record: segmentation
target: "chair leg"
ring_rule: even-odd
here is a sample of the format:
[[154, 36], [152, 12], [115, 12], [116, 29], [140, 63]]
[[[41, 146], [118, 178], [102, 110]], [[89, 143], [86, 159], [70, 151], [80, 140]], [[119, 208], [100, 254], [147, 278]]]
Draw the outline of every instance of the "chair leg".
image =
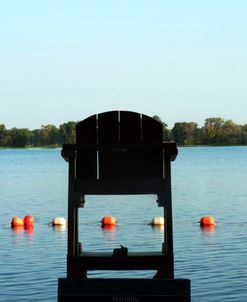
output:
[[167, 259], [166, 263], [161, 263], [159, 268], [158, 268], [156, 273], [153, 278], [154, 279], [174, 279], [174, 267], [173, 258], [172, 256]]
[[87, 271], [82, 268], [75, 260], [75, 259], [68, 258], [67, 261], [67, 277], [70, 278], [79, 278], [86, 279], [87, 277]]

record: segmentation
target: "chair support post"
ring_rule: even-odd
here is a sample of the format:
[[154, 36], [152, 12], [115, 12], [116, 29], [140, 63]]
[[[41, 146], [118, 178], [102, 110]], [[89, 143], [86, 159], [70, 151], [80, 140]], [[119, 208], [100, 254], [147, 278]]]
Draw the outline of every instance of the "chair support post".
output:
[[165, 157], [165, 168], [166, 190], [166, 199], [167, 197], [166, 204], [164, 209], [165, 225], [165, 233], [164, 231], [165, 239], [165, 254], [169, 257], [170, 261], [167, 263], [169, 263], [168, 274], [167, 278], [174, 278], [174, 265], [173, 244], [173, 232], [172, 211], [172, 203], [171, 182], [171, 163], [170, 158]]
[[74, 157], [70, 157], [69, 160], [69, 182], [68, 189], [69, 187], [68, 196], [68, 248], [67, 255], [68, 259], [67, 264], [67, 276], [70, 277], [74, 275], [74, 269], [73, 256], [76, 256], [78, 252], [78, 209], [75, 205], [74, 179], [75, 177], [75, 161]]

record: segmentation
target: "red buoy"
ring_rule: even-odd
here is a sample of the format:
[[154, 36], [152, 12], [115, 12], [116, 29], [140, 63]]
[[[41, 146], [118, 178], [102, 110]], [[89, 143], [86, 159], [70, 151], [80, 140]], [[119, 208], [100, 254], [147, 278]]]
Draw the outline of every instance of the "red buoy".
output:
[[115, 217], [111, 216], [107, 216], [103, 217], [101, 221], [101, 225], [102, 227], [109, 226], [116, 226], [116, 221]]
[[203, 226], [213, 226], [215, 225], [215, 221], [213, 217], [211, 216], [205, 216], [201, 218], [200, 221], [200, 225]]
[[26, 215], [23, 220], [24, 221], [24, 225], [27, 226], [33, 226], [34, 224], [34, 217], [30, 215]]
[[11, 221], [11, 227], [15, 227], [13, 228], [18, 227], [22, 226], [20, 227], [24, 226], [24, 222], [23, 219], [22, 219], [18, 217], [13, 217]]

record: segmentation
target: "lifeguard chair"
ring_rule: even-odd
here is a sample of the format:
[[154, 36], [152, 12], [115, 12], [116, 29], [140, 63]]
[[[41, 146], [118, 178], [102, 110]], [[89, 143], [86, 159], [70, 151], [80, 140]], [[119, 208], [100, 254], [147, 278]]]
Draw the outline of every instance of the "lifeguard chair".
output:
[[[64, 144], [61, 153], [64, 158], [69, 164], [68, 229], [67, 278], [58, 278], [58, 302], [85, 301], [174, 301], [185, 302], [190, 301], [190, 281], [186, 279], [174, 279], [173, 233], [172, 226], [171, 168], [171, 161], [175, 160], [177, 153], [176, 142], [163, 142], [163, 128], [161, 123], [143, 114], [126, 111], [110, 111], [91, 116], [76, 125], [76, 144]], [[158, 206], [163, 207], [165, 221], [163, 245], [161, 251], [147, 252], [129, 252], [125, 249], [114, 250], [110, 252], [88, 252], [84, 251], [78, 239], [78, 208], [83, 207], [86, 195], [112, 195], [130, 194], [156, 194]], [[156, 273], [153, 278], [146, 279], [134, 278], [86, 278], [89, 270], [156, 270]]]

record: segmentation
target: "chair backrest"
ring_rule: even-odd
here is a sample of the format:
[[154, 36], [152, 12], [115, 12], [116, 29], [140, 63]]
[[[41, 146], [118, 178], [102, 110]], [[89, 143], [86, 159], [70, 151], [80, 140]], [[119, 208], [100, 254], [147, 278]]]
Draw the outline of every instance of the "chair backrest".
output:
[[163, 148], [162, 144], [163, 132], [163, 125], [154, 119], [142, 114], [126, 111], [110, 111], [91, 116], [77, 124], [76, 129], [76, 143], [77, 147], [76, 164], [76, 179], [122, 179], [163, 178]]

